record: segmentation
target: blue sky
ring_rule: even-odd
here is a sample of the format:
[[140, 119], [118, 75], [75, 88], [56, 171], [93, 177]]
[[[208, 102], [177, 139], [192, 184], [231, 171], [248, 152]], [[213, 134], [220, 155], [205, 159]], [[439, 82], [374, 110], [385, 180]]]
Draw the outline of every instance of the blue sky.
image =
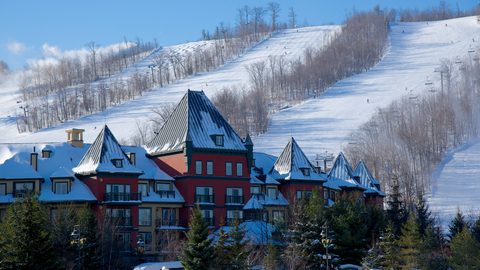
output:
[[[125, 36], [130, 42], [137, 38], [152, 42], [155, 37], [164, 46], [174, 45], [198, 40], [203, 28], [212, 32], [221, 21], [234, 26], [237, 9], [245, 5], [265, 7], [268, 1], [238, 1], [234, 0], [208, 1], [165, 1], [161, 0], [153, 1], [96, 0], [68, 1], [51, 0], [47, 1], [29, 0], [0, 0], [0, 60], [4, 61], [14, 70], [22, 69], [29, 60], [56, 55], [60, 52], [82, 50], [87, 42], [94, 41], [104, 47], [123, 41]], [[424, 0], [420, 1], [408, 0], [399, 1], [365, 0], [360, 1], [350, 0], [308, 0], [287, 1], [276, 0], [281, 6], [280, 21], [287, 21], [288, 7], [294, 7], [301, 25], [306, 19], [310, 25], [334, 23], [339, 25], [354, 6], [358, 10], [369, 10], [378, 4], [383, 8], [398, 8], [416, 7], [421, 10], [427, 7], [438, 5], [438, 0]], [[460, 10], [471, 9], [476, 4], [471, 0], [462, 0], [450, 1], [445, 1], [456, 8], [457, 2]]]

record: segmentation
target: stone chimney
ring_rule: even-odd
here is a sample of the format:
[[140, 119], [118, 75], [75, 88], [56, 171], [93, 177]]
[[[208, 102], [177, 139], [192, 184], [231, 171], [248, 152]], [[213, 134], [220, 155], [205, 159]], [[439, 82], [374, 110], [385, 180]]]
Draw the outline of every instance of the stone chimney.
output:
[[73, 128], [65, 131], [68, 135], [68, 137], [67, 142], [71, 144], [72, 146], [77, 147], [83, 147], [83, 132], [86, 130], [82, 129], [77, 129]]
[[33, 151], [30, 156], [30, 163], [33, 168], [37, 171], [38, 171], [38, 153], [35, 152], [35, 148], [34, 146]]
[[128, 156], [130, 160], [133, 165], [136, 165], [136, 154], [133, 152], [128, 152], [127, 155]]

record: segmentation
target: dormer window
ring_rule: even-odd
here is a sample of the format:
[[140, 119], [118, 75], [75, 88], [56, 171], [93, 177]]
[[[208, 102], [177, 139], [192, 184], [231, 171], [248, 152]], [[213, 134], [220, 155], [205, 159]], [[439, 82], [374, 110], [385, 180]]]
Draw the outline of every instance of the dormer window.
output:
[[301, 168], [301, 170], [304, 176], [310, 176], [310, 169], [308, 168]]
[[123, 166], [122, 160], [120, 159], [114, 159], [112, 160], [115, 167], [118, 168], [122, 168]]
[[223, 146], [224, 144], [223, 135], [215, 135], [215, 145], [218, 146]]
[[42, 150], [42, 158], [50, 158], [52, 151], [50, 150]]

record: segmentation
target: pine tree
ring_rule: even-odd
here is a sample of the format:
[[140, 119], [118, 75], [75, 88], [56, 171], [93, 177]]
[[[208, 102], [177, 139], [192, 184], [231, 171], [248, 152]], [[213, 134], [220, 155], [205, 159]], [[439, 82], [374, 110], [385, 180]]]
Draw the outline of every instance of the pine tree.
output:
[[179, 256], [182, 266], [187, 270], [207, 270], [211, 265], [214, 258], [214, 246], [212, 245], [213, 239], [208, 239], [209, 234], [208, 227], [208, 223], [203, 218], [198, 204], [196, 208], [193, 209], [189, 226], [190, 230], [186, 234], [187, 240], [182, 248], [183, 254]]
[[59, 269], [60, 264], [52, 242], [51, 231], [48, 212], [44, 204], [38, 200], [39, 194], [27, 194], [22, 198], [17, 200], [8, 207], [3, 221], [0, 225], [0, 252], [2, 256], [0, 263], [0, 269]]
[[75, 210], [72, 204], [68, 205], [64, 204], [57, 206], [59, 207], [52, 212], [51, 223], [52, 233], [52, 239], [54, 247], [58, 254], [58, 256], [62, 265], [62, 268], [71, 269], [75, 266], [75, 261], [78, 257], [78, 253], [75, 246], [71, 244], [72, 240], [71, 234], [74, 229], [74, 224], [76, 224], [77, 218]]
[[393, 192], [389, 194], [389, 199], [387, 202], [388, 208], [386, 212], [386, 218], [392, 222], [395, 229], [395, 233], [398, 237], [401, 233], [402, 224], [406, 223], [408, 216], [408, 212], [403, 201], [402, 200], [402, 196], [399, 190], [398, 180], [395, 177], [393, 186], [391, 188]]
[[419, 193], [417, 197], [418, 201], [415, 207], [417, 219], [417, 221], [419, 225], [419, 231], [420, 235], [425, 236], [426, 234], [426, 230], [433, 222], [432, 218], [431, 217], [431, 213], [428, 208], [428, 206], [425, 201], [422, 193]]
[[419, 232], [419, 226], [416, 215], [412, 215], [408, 220], [404, 227], [401, 231], [403, 235], [400, 238], [399, 244], [401, 248], [400, 253], [400, 258], [406, 263], [401, 269], [414, 269], [418, 268], [419, 264], [420, 248], [422, 247], [423, 243], [421, 236]]
[[468, 225], [463, 214], [460, 211], [460, 209], [457, 209], [457, 212], [455, 218], [452, 219], [450, 224], [449, 227], [449, 232], [448, 236], [450, 239], [451, 240], [455, 237], [457, 233], [461, 231], [464, 226], [467, 226], [468, 228]]
[[439, 228], [435, 228], [431, 225], [426, 228], [425, 234], [423, 238], [423, 244], [421, 248], [420, 262], [419, 265], [421, 269], [426, 270], [444, 270], [448, 269], [448, 260], [443, 255], [441, 251], [441, 247], [443, 240], [438, 238], [436, 231], [441, 229]]
[[251, 251], [246, 250], [247, 243], [244, 239], [246, 233], [245, 229], [241, 226], [239, 218], [235, 218], [233, 224], [230, 228], [228, 235], [230, 237], [231, 241], [229, 248], [230, 266], [225, 269], [237, 270], [238, 269], [248, 269], [251, 267], [246, 265], [246, 260], [248, 256]]
[[472, 235], [474, 236], [478, 243], [479, 242], [480, 244], [480, 216], [479, 216], [473, 225], [471, 229], [472, 231]]
[[81, 263], [82, 269], [100, 269], [103, 265], [103, 253], [100, 246], [100, 238], [97, 221], [95, 214], [89, 206], [85, 204], [82, 209], [79, 215], [80, 231], [81, 232], [80, 236], [82, 240], [80, 245]]
[[451, 241], [451, 247], [452, 255], [450, 258], [450, 266], [454, 269], [480, 269], [480, 244], [476, 240], [471, 234], [466, 225], [464, 225], [461, 231], [457, 231], [457, 233]]
[[363, 267], [367, 269], [377, 269], [381, 267], [382, 266], [382, 262], [383, 256], [381, 253], [381, 249], [379, 245], [374, 242], [371, 248], [367, 251], [367, 255], [362, 259], [362, 264], [361, 262], [362, 267]]
[[396, 229], [391, 221], [387, 226], [385, 231], [383, 237], [381, 237], [382, 240], [380, 244], [381, 248], [381, 253], [383, 254], [382, 259], [382, 265], [386, 269], [398, 269], [400, 264], [400, 260], [399, 255], [400, 249], [396, 235]]

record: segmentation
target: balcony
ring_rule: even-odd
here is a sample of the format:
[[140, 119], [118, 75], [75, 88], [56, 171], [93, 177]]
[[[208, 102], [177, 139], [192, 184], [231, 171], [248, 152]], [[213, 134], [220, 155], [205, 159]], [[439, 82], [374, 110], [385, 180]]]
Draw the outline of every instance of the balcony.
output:
[[111, 225], [111, 226], [120, 227], [132, 227], [133, 225], [132, 221], [132, 217], [108, 217], [109, 220], [108, 220]]
[[111, 192], [109, 193], [104, 193], [104, 202], [108, 204], [130, 204], [128, 205], [135, 204], [139, 204], [143, 203], [141, 202], [142, 196], [141, 198], [141, 193], [129, 193], [115, 192]]
[[159, 195], [160, 195], [161, 198], [175, 198], [175, 191], [163, 190], [159, 190], [155, 192]]
[[214, 195], [207, 195], [199, 194], [195, 194], [195, 202], [197, 203], [214, 204]]
[[[156, 222], [156, 227], [162, 229], [165, 227], [179, 227], [176, 229], [180, 229], [187, 228], [187, 220], [179, 219], [157, 219]], [[172, 229], [170, 228], [164, 228], [167, 229]]]
[[242, 195], [240, 196], [226, 195], [226, 199], [225, 203], [228, 204], [244, 204], [244, 196]]

